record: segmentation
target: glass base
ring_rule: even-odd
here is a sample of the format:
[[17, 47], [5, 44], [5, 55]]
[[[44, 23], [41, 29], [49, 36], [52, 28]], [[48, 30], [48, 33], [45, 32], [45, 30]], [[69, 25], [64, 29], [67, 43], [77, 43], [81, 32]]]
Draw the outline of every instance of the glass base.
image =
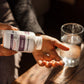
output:
[[65, 64], [64, 66], [73, 67], [77, 66], [78, 64], [79, 66], [79, 59], [76, 59], [68, 58], [65, 57], [63, 58], [62, 59]]

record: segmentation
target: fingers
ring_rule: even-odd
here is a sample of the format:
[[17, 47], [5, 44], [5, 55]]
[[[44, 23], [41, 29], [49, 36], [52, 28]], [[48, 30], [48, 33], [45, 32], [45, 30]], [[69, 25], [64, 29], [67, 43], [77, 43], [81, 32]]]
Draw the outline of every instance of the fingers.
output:
[[17, 28], [5, 23], [0, 23], [0, 30], [16, 30], [17, 31], [19, 29]]
[[9, 29], [12, 27], [10, 25], [2, 23], [0, 23], [0, 30], [4, 30]]
[[3, 44], [1, 44], [0, 47], [0, 56], [10, 56], [15, 54], [16, 53], [18, 52], [7, 49], [3, 47]]
[[12, 26], [8, 24], [4, 23], [0, 23], [0, 30], [12, 30]]
[[63, 50], [67, 50], [65, 51], [69, 50], [69, 47], [66, 46], [58, 40], [56, 38], [54, 41], [55, 44], [54, 45]]
[[39, 59], [38, 64], [41, 66], [46, 66], [48, 68], [52, 67], [63, 66], [64, 64], [65, 63], [61, 60], [62, 61], [58, 61], [52, 60], [53, 61], [48, 61], [42, 60], [44, 61], [40, 60]]
[[16, 27], [11, 26], [11, 30], [17, 31], [20, 30]]

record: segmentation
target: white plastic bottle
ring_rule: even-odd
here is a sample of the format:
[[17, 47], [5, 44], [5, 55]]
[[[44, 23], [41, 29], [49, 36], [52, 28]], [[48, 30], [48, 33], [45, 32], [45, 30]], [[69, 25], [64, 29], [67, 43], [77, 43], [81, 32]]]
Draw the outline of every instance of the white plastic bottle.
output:
[[3, 33], [3, 46], [6, 48], [17, 51], [26, 52], [31, 53], [34, 49], [35, 48], [38, 50], [40, 50], [42, 46], [42, 37], [38, 36], [36, 36], [33, 32], [19, 31], [8, 30], [4, 30]]

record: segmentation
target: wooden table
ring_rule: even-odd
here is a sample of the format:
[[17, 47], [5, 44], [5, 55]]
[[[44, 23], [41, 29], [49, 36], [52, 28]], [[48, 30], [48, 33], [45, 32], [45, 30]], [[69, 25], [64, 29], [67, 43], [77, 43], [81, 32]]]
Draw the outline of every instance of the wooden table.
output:
[[84, 45], [83, 43], [82, 45], [82, 49], [80, 61], [79, 66], [71, 68], [67, 67], [63, 67], [59, 66], [55, 68], [50, 68], [42, 67], [37, 64], [32, 67], [32, 68], [27, 71], [13, 82], [13, 84], [84, 84], [84, 47], [83, 49]]

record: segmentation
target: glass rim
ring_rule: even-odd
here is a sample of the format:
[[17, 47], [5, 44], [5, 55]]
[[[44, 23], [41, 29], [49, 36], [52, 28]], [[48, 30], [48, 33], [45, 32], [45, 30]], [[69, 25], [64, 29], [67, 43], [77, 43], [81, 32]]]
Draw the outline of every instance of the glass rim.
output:
[[84, 27], [81, 25], [77, 23], [66, 23], [61, 26], [61, 31], [65, 33], [66, 34], [71, 34], [73, 33], [68, 33], [64, 31], [63, 27], [67, 25], [72, 24], [80, 26], [82, 30], [78, 33], [74, 33], [76, 34], [80, 34], [84, 32]]

